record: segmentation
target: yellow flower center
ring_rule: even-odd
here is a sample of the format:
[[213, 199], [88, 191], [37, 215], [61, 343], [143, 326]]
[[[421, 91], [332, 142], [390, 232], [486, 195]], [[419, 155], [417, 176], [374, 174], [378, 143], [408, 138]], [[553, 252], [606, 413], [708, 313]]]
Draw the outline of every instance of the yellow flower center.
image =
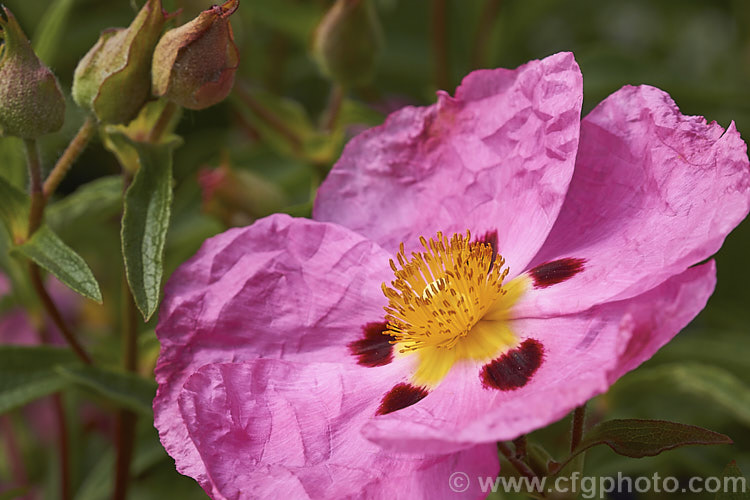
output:
[[390, 264], [395, 276], [390, 287], [383, 283], [383, 291], [390, 303], [385, 307], [388, 332], [401, 355], [418, 354], [418, 365], [413, 378], [414, 383], [424, 386], [435, 386], [458, 360], [488, 361], [517, 344], [517, 339], [508, 326], [509, 310], [524, 289], [524, 281], [514, 280], [504, 287], [503, 282], [509, 271], [504, 260], [489, 244], [472, 241], [469, 230], [465, 236], [456, 233], [449, 239], [440, 232], [428, 241], [423, 236], [419, 239], [426, 251], [411, 253], [411, 258], [406, 258], [403, 242], [397, 255], [398, 267], [392, 259]]

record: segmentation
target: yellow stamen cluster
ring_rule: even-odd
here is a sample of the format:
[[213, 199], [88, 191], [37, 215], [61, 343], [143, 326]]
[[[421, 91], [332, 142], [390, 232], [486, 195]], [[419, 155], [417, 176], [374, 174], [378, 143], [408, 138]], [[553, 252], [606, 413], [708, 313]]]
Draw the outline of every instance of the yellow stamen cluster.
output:
[[408, 260], [402, 242], [397, 258], [400, 269], [392, 259], [390, 264], [396, 278], [389, 287], [383, 282], [383, 291], [390, 303], [385, 308], [389, 332], [394, 339], [392, 343], [398, 344], [402, 353], [429, 347], [451, 349], [466, 335], [492, 305], [505, 294], [502, 284], [509, 271], [503, 268], [505, 260], [495, 253], [491, 245], [479, 242], [471, 242], [471, 236], [468, 230], [465, 236], [456, 233], [450, 240], [440, 232], [428, 241], [423, 237], [419, 238], [425, 252], [413, 252]]

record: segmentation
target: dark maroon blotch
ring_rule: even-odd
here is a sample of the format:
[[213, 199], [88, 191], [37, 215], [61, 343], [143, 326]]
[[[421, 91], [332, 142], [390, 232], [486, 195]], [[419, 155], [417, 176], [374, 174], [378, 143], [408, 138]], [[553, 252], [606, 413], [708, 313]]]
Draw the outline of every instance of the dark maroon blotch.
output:
[[359, 340], [352, 342], [348, 346], [352, 354], [358, 358], [358, 364], [369, 367], [375, 367], [387, 365], [393, 360], [393, 345], [389, 343], [393, 338], [385, 333], [387, 330], [387, 322], [371, 322], [362, 327], [364, 337]]
[[533, 268], [529, 273], [533, 279], [535, 288], [544, 288], [566, 281], [580, 272], [583, 271], [586, 260], [581, 258], [565, 258], [544, 263]]
[[479, 243], [488, 244], [492, 249], [492, 256], [488, 272], [492, 270], [498, 253], [498, 234], [496, 230], [488, 231], [481, 237], [476, 238], [475, 242]]
[[383, 415], [397, 411], [415, 404], [428, 395], [428, 390], [423, 387], [417, 387], [407, 383], [400, 383], [395, 386], [384, 396], [378, 409], [375, 415]]
[[483, 387], [490, 389], [496, 389], [504, 391], [511, 391], [525, 386], [540, 366], [544, 356], [544, 349], [541, 343], [534, 339], [526, 339], [520, 346], [504, 354], [498, 358], [483, 366], [480, 375]]

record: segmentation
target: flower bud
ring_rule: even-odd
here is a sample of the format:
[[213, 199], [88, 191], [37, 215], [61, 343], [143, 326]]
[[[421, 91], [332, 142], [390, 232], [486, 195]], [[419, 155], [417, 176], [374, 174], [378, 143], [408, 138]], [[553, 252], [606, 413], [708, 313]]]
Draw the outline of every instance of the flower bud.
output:
[[126, 123], [133, 119], [150, 96], [151, 79], [150, 72], [153, 51], [163, 27], [168, 17], [162, 9], [161, 0], [148, 0], [127, 29], [119, 28], [104, 30], [97, 42], [82, 59], [75, 70], [72, 92], [74, 100], [81, 106], [93, 112], [100, 122], [109, 123]]
[[154, 95], [166, 98], [184, 107], [191, 109], [203, 109], [218, 103], [226, 97], [233, 87], [235, 74], [239, 61], [239, 53], [234, 41], [229, 18], [238, 8], [240, 0], [229, 0], [220, 6], [216, 5], [200, 14], [197, 18], [184, 25], [166, 32], [155, 49], [152, 66], [152, 79]]
[[[65, 110], [65, 101], [56, 78], [50, 70], [40, 62], [16, 20], [9, 10], [0, 6], [0, 38], [4, 40], [0, 48], [0, 135], [9, 135], [29, 139], [34, 139], [42, 135], [59, 130], [63, 126]], [[3, 18], [2, 13], [6, 16], [7, 20]]]
[[381, 28], [373, 6], [369, 0], [338, 0], [325, 15], [316, 29], [313, 40], [313, 55], [323, 73], [336, 82], [346, 87], [366, 84], [373, 76], [377, 59], [382, 46], [382, 37]]

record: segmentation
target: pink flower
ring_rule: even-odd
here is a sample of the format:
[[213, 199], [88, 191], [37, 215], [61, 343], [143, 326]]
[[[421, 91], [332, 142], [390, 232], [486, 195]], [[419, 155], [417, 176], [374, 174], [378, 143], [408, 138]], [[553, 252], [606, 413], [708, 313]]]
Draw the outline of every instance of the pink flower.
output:
[[[182, 473], [192, 476], [215, 498], [278, 496], [326, 498], [456, 497], [447, 484], [449, 475], [460, 470], [472, 478], [497, 474], [496, 443], [545, 426], [609, 387], [618, 377], [642, 363], [692, 320], [705, 305], [715, 285], [715, 262], [695, 265], [711, 256], [750, 209], [750, 173], [745, 145], [736, 130], [681, 114], [667, 94], [652, 87], [627, 87], [615, 92], [581, 121], [582, 79], [572, 54], [558, 54], [513, 70], [481, 70], [467, 76], [453, 97], [441, 91], [437, 104], [424, 108], [406, 107], [352, 140], [319, 191], [313, 221], [275, 215], [208, 240], [197, 255], [179, 269], [168, 283], [157, 332], [163, 345], [156, 372], [159, 389], [153, 407], [162, 442]], [[479, 485], [472, 480], [464, 496], [480, 497]]]

